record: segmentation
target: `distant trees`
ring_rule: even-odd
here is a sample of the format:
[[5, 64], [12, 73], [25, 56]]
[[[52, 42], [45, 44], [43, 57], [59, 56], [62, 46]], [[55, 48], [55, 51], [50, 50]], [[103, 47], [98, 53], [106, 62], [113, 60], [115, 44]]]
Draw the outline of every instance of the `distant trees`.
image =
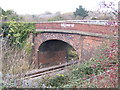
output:
[[79, 8], [76, 8], [76, 11], [74, 13], [75, 17], [78, 16], [82, 17], [82, 19], [83, 19], [88, 16], [88, 11], [84, 9], [86, 8], [83, 8], [80, 4]]
[[0, 16], [3, 22], [4, 21], [17, 21], [22, 19], [22, 17], [20, 17], [16, 14], [17, 13], [12, 10], [5, 10], [7, 11], [3, 10], [0, 6], [0, 12], [1, 10], [0, 14], [1, 12]]
[[63, 20], [62, 16], [60, 15], [56, 15], [58, 16], [55, 16], [51, 18], [48, 19], [48, 21], [58, 21]]
[[[53, 14], [54, 15], [47, 20], [49, 21], [57, 21], [64, 20], [64, 18], [62, 16], [61, 12], [55, 12], [57, 13]], [[52, 14], [51, 13], [51, 15], [52, 15]]]

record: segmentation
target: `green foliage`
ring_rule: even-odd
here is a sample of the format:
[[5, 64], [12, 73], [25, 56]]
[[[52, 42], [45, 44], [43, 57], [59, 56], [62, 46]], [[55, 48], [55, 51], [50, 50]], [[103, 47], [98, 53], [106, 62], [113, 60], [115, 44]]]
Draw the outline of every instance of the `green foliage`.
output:
[[56, 87], [60, 87], [64, 84], [67, 83], [68, 80], [67, 79], [68, 77], [62, 74], [58, 74], [55, 78], [50, 79], [48, 83], [46, 84], [49, 86]]
[[9, 22], [3, 23], [2, 27], [2, 31], [4, 35], [3, 34], [4, 38], [8, 38], [8, 39], [11, 43], [12, 44], [16, 46], [21, 47], [23, 46], [26, 40], [27, 39], [30, 32], [34, 32], [35, 28], [34, 24], [32, 23], [26, 23], [18, 22], [12, 21], [14, 22]]
[[67, 48], [67, 57], [68, 61], [73, 60], [78, 60], [79, 58], [77, 53], [75, 49], [72, 49], [74, 48], [68, 45]]
[[67, 55], [68, 61], [73, 60], [78, 60], [79, 58], [76, 52], [71, 50], [68, 51], [68, 57]]
[[0, 11], [0, 16], [2, 19], [2, 21], [16, 21], [21, 20], [21, 17], [20, 17], [16, 14], [17, 13], [12, 10], [6, 10], [6, 11], [1, 8], [0, 9], [1, 13]]
[[84, 19], [87, 15], [88, 17], [88, 11], [84, 9], [86, 8], [83, 8], [80, 4], [79, 8], [76, 8], [76, 11], [74, 13], [75, 16], [79, 16], [83, 18]]

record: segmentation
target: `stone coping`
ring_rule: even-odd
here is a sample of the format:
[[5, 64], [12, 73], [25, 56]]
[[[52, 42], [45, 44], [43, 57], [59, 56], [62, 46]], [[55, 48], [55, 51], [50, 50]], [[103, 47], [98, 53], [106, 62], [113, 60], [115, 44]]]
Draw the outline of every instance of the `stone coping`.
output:
[[109, 35], [104, 34], [94, 33], [86, 32], [73, 30], [66, 30], [52, 29], [36, 29], [36, 33], [37, 33], [41, 32], [39, 33], [48, 32], [59, 33], [63, 33], [76, 34], [84, 35], [89, 36], [101, 37], [106, 38], [117, 38], [119, 36]]

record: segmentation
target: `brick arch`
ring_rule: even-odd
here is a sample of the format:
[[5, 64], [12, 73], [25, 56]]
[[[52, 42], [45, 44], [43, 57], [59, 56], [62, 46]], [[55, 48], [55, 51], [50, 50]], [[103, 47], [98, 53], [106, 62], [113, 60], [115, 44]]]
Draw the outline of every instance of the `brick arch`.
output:
[[58, 33], [40, 33], [36, 35], [34, 41], [35, 47], [34, 60], [37, 64], [38, 62], [37, 63], [38, 59], [37, 57], [39, 57], [37, 55], [39, 46], [44, 42], [50, 40], [57, 39], [55, 40], [60, 40], [64, 42], [65, 42], [73, 47], [76, 51], [78, 55], [80, 60], [81, 60], [81, 54], [82, 44], [82, 40], [81, 35], [73, 34]]
[[[76, 50], [74, 49], [72, 46], [66, 42], [62, 40], [54, 39], [50, 39], [45, 41], [39, 46], [38, 53], [38, 63], [40, 64], [39, 67], [39, 68], [42, 67], [46, 67], [47, 64], [47, 67], [54, 65], [60, 64], [61, 62], [61, 64], [64, 63], [68, 62], [68, 58], [67, 57], [68, 53], [66, 52], [67, 50], [67, 48], [65, 47], [69, 46], [73, 48], [72, 49]], [[77, 51], [76, 54], [78, 55]]]
[[[69, 45], [74, 49], [75, 49], [76, 52], [77, 50], [77, 48], [74, 48], [74, 44], [72, 43], [67, 42], [61, 39], [59, 39], [53, 38], [55, 39], [51, 38], [53, 39], [47, 39], [41, 43], [40, 44], [38, 48], [38, 50], [40, 46], [44, 43], [48, 41], [55, 40], [57, 40], [65, 43]], [[78, 55], [78, 52], [77, 53]]]

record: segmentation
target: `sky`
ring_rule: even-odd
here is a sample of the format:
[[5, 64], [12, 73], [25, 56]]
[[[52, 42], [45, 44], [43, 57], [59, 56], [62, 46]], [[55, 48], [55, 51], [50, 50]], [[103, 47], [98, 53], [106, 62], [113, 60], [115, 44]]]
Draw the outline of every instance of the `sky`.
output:
[[[103, 0], [1, 0], [0, 1], [0, 7], [4, 9], [4, 10], [8, 10], [9, 9], [13, 10], [18, 14], [37, 14], [46, 13], [44, 12], [48, 11], [52, 13], [54, 13], [60, 11], [62, 13], [70, 12], [74, 12], [76, 9], [77, 7], [78, 9], [79, 5], [82, 5], [85, 9], [90, 10], [97, 10], [98, 8], [99, 2]], [[108, 2], [113, 1], [117, 4], [119, 0], [104, 0], [104, 1]]]

